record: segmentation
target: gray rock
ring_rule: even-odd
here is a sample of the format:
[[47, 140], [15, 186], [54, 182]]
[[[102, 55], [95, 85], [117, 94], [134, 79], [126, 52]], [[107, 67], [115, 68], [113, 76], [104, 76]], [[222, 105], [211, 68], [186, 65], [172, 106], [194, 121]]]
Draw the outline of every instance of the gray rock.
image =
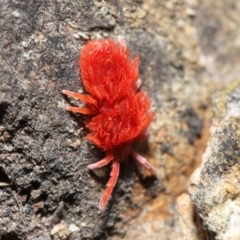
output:
[[[215, 96], [215, 107], [220, 106], [220, 104], [216, 104], [222, 102], [224, 97], [225, 104], [221, 106], [226, 114], [220, 125], [213, 127], [213, 135], [203, 156], [201, 165], [193, 174], [190, 181], [189, 192], [192, 200], [197, 212], [203, 220], [203, 226], [216, 235], [216, 240], [236, 240], [240, 239], [240, 233], [239, 229], [240, 221], [240, 142], [240, 84], [238, 87], [230, 92], [225, 90], [225, 95], [221, 94]], [[217, 111], [218, 107], [214, 109]]]

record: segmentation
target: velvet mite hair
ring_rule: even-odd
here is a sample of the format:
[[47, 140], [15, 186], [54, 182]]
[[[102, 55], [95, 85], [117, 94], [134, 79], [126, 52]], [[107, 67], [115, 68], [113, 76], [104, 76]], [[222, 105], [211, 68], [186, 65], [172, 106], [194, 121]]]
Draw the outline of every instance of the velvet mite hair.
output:
[[101, 160], [95, 163], [88, 165], [88, 169], [93, 169], [100, 168], [110, 163], [112, 168], [109, 181], [99, 204], [99, 208], [103, 209], [107, 203], [110, 197], [118, 178], [120, 167], [120, 162], [127, 159], [128, 155], [131, 154], [135, 160], [139, 162], [154, 175], [156, 176], [156, 172], [147, 160], [132, 149], [132, 142], [142, 140], [147, 137], [147, 128], [155, 115], [149, 111], [150, 101], [146, 93], [138, 89], [141, 83], [138, 72], [138, 57], [131, 59], [130, 54], [126, 47], [125, 40], [119, 36], [119, 44], [111, 39], [101, 39], [89, 42], [82, 48], [79, 61], [80, 73], [82, 82], [88, 94], [82, 94], [65, 90], [61, 91], [66, 95], [82, 101], [87, 107], [67, 107], [67, 110], [83, 114], [90, 115], [84, 122], [89, 131], [87, 138], [106, 153], [105, 157]]

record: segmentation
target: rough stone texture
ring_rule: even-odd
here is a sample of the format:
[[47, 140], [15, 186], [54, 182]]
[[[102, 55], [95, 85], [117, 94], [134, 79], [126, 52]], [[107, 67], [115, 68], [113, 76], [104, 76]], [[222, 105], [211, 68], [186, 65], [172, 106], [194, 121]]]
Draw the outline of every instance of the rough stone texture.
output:
[[189, 190], [192, 200], [196, 208], [197, 212], [203, 220], [203, 225], [215, 235], [215, 239], [220, 240], [226, 240], [224, 239], [235, 240], [240, 239], [239, 225], [240, 223], [240, 181], [239, 177], [240, 173], [240, 146], [239, 142], [240, 136], [240, 85], [235, 86], [235, 90], [233, 84], [214, 97], [215, 103], [214, 109], [216, 114], [215, 115], [218, 120], [224, 111], [226, 115], [220, 125], [213, 127], [213, 135], [203, 156], [203, 160], [200, 167], [194, 172], [191, 178]]
[[178, 197], [176, 202], [177, 206], [177, 210], [179, 214], [179, 219], [180, 231], [181, 233], [177, 240], [198, 240], [199, 238], [198, 231], [194, 221], [193, 222], [194, 216], [194, 209], [190, 198], [188, 194], [184, 193]]
[[[31, 240], [48, 239], [111, 239], [175, 239], [182, 234], [175, 199], [186, 190], [190, 174], [199, 163], [208, 139], [211, 114], [211, 96], [219, 89], [234, 81], [239, 80], [240, 33], [238, 27], [240, 23], [240, 2], [231, 0], [224, 1], [170, 0], [123, 1], [55, 0], [0, 0], [0, 7], [0, 131], [0, 239], [27, 239]], [[140, 54], [140, 73], [143, 83], [142, 88], [147, 91], [153, 102], [152, 107], [156, 112], [156, 117], [150, 128], [150, 137], [147, 143], [137, 144], [136, 148], [157, 168], [158, 180], [153, 179], [141, 168], [130, 159], [122, 164], [120, 177], [111, 201], [104, 211], [98, 210], [97, 205], [109, 176], [109, 167], [92, 173], [87, 172], [86, 165], [102, 158], [103, 154], [85, 139], [86, 132], [82, 116], [66, 113], [65, 106], [69, 100], [61, 95], [62, 89], [83, 91], [78, 72], [77, 62], [79, 55], [79, 50], [87, 40], [109, 36], [115, 38], [119, 35], [123, 35], [133, 55]]]

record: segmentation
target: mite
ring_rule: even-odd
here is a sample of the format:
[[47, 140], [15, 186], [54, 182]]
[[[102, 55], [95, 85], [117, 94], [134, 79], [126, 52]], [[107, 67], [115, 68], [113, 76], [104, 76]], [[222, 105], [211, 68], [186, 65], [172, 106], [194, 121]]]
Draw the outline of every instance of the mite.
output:
[[85, 120], [85, 124], [90, 133], [86, 137], [94, 143], [97, 147], [105, 152], [105, 157], [101, 160], [95, 163], [88, 165], [88, 169], [93, 169], [100, 168], [111, 163], [111, 168], [110, 178], [99, 204], [99, 208], [103, 209], [106, 205], [116, 184], [119, 174], [120, 166], [120, 162], [126, 160], [129, 154], [151, 172], [151, 174], [156, 176], [156, 172], [146, 159], [133, 150], [132, 145], [133, 142], [142, 140], [147, 137], [147, 129], [155, 114], [149, 111], [150, 101], [145, 92], [138, 89], [142, 81], [139, 79], [138, 66], [139, 57], [130, 58], [130, 53], [126, 47], [125, 40], [120, 37], [118, 43], [111, 39], [101, 39], [88, 42], [81, 50], [79, 62], [80, 73], [81, 79], [87, 94], [82, 94], [65, 90], [61, 92], [84, 103], [86, 107], [67, 107], [68, 111], [89, 115]]

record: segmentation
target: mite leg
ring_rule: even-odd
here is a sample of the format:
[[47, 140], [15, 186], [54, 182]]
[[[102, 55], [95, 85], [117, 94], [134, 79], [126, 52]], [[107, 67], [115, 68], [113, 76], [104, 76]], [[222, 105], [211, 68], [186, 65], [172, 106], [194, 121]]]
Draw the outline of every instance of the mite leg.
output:
[[67, 112], [68, 111], [77, 112], [75, 113], [90, 114], [91, 115], [95, 113], [93, 110], [87, 108], [73, 107], [66, 107]]
[[62, 90], [62, 93], [78, 100], [80, 100], [86, 104], [90, 104], [94, 105], [96, 104], [96, 100], [94, 99], [90, 96], [86, 94], [84, 94], [73, 92], [66, 90]]
[[112, 154], [108, 154], [107, 156], [100, 161], [93, 164], [91, 164], [87, 166], [89, 168], [87, 169], [91, 169], [102, 168], [100, 167], [107, 165], [111, 160], [112, 162], [113, 156]]
[[138, 78], [135, 84], [136, 84], [136, 88], [139, 89], [142, 83], [142, 82], [140, 78]]
[[137, 160], [139, 162], [148, 170], [155, 176], [157, 176], [157, 175], [156, 171], [146, 159], [146, 158], [143, 157], [139, 154], [133, 150], [131, 150], [131, 154], [135, 160]]
[[[63, 90], [62, 93], [69, 96], [82, 101], [86, 104], [95, 104], [95, 100], [88, 95], [86, 95], [69, 91], [67, 90]], [[95, 114], [94, 108], [89, 108], [73, 107], [67, 107], [66, 110], [79, 113], [86, 114], [91, 114], [89, 115]]]
[[120, 45], [126, 49], [126, 44], [125, 40], [123, 36], [118, 36], [118, 41]]
[[120, 165], [119, 161], [115, 160], [113, 160], [112, 165], [112, 169], [110, 175], [111, 176], [109, 181], [108, 182], [106, 186], [107, 186], [101, 199], [99, 205], [99, 209], [103, 209], [107, 203], [110, 197], [114, 187], [116, 184], [118, 177], [119, 173]]

